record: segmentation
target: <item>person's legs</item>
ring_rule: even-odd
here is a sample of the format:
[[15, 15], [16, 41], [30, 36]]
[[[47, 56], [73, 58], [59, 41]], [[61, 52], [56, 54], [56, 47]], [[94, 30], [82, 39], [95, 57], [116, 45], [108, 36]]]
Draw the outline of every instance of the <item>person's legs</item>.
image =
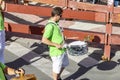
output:
[[60, 72], [58, 76], [59, 79], [61, 75], [66, 66], [70, 65], [69, 64], [68, 56], [66, 52], [65, 54], [64, 52], [62, 62], [62, 67]]
[[78, 2], [80, 2], [80, 0], [75, 0]]
[[63, 67], [62, 66], [60, 73], [58, 75], [58, 79], [61, 79], [61, 77], [60, 77], [62, 73], [65, 68]]
[[65, 66], [66, 67], [69, 63], [68, 58], [66, 53], [63, 54], [57, 57], [51, 57], [53, 64], [53, 79], [56, 80], [59, 78], [60, 78], [61, 73], [63, 72]]
[[54, 72], [53, 73], [53, 80], [57, 80], [58, 78], [58, 74]]
[[1, 31], [0, 32], [0, 62], [4, 63], [4, 55], [5, 43], [5, 31], [3, 30]]
[[92, 3], [95, 4], [99, 1], [97, 0], [92, 0]]
[[95, 4], [95, 0], [92, 0], [92, 3]]
[[53, 73], [52, 71], [53, 75], [53, 80], [57, 80], [60, 72], [61, 70], [62, 62], [61, 55], [59, 56], [55, 57], [57, 56], [53, 57], [51, 57], [53, 64], [52, 63], [53, 69]]

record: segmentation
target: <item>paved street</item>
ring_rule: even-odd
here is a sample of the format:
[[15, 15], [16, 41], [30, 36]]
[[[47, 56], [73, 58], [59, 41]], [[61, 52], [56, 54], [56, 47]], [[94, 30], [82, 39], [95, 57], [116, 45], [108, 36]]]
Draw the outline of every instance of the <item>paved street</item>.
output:
[[[12, 37], [7, 40], [6, 42], [5, 59], [6, 64], [11, 67], [16, 68], [16, 69], [20, 67], [24, 68], [26, 70], [26, 74], [35, 74], [35, 75], [37, 78], [37, 80], [52, 80], [52, 76], [51, 73], [52, 69], [51, 64], [52, 64], [50, 59], [48, 55], [48, 49], [46, 45], [41, 44], [40, 40], [25, 38], [26, 37], [30, 35], [17, 34], [16, 32], [14, 35], [20, 35], [24, 37], [16, 37], [11, 35], [14, 33], [9, 33]], [[103, 53], [103, 48], [102, 50], [103, 45], [98, 45], [99, 48], [94, 48], [97, 46], [95, 45], [89, 44], [89, 50], [87, 54], [80, 56], [73, 56], [69, 55], [70, 64], [65, 70], [62, 75], [62, 78], [65, 80], [119, 80], [120, 76], [119, 77], [120, 64], [119, 66], [120, 56], [120, 47], [116, 46], [112, 49], [113, 53], [111, 53], [112, 55], [112, 60], [109, 62], [105, 62], [101, 61], [100, 57], [101, 57]], [[41, 36], [36, 36], [32, 35], [31, 37], [36, 37], [41, 38]], [[90, 47], [90, 46], [94, 46], [95, 47]]]

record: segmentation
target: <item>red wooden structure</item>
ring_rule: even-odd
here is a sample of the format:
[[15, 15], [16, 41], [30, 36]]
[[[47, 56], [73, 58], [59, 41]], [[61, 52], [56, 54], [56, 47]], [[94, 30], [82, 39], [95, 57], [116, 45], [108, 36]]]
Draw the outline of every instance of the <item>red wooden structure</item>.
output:
[[[112, 45], [119, 45], [120, 43], [120, 35], [116, 34], [112, 34], [112, 23], [120, 23], [120, 8], [116, 7], [113, 7], [113, 3], [108, 5], [91, 4], [89, 3], [77, 2], [70, 0], [24, 0], [27, 1], [35, 1], [41, 3], [46, 3], [55, 5], [64, 7], [67, 9], [65, 9], [63, 14], [63, 18], [69, 18], [84, 20], [100, 22], [102, 22], [106, 23], [106, 31], [105, 33], [93, 32], [88, 31], [84, 31], [69, 29], [66, 28], [64, 31], [64, 34], [68, 37], [72, 37], [76, 36], [79, 37], [79, 40], [84, 40], [84, 37], [89, 35], [93, 37], [93, 39], [89, 42], [96, 42], [102, 44], [104, 44], [104, 55], [102, 57], [103, 60], [110, 60], [111, 46]], [[15, 12], [20, 13], [31, 14], [41, 16], [50, 16], [50, 13], [52, 8], [48, 7], [29, 6], [16, 4], [11, 4], [7, 3], [7, 8], [6, 12]], [[41, 35], [42, 33], [41, 31], [43, 30], [44, 26], [38, 26], [34, 27], [29, 25], [21, 24], [16, 24], [5, 22], [6, 31], [17, 32], [25, 33], [30, 34], [34, 34]], [[75, 8], [78, 10], [73, 10], [70, 8]], [[110, 0], [112, 1], [114, 0]], [[99, 37], [99, 41], [98, 39]]]

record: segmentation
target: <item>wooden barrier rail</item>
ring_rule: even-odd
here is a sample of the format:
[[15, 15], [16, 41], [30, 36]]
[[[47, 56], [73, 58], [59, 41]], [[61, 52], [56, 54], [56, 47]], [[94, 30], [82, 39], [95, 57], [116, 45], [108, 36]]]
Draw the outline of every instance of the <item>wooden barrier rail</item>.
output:
[[[67, 9], [65, 9], [63, 13], [63, 16], [61, 17], [66, 18], [71, 18], [75, 19], [88, 20], [102, 22], [106, 22], [105, 16], [106, 17], [107, 16], [106, 13], [96, 12], [81, 11], [75, 11]], [[51, 8], [45, 7], [30, 6], [21, 5], [15, 4], [7, 4], [7, 12], [15, 12], [20, 13], [31, 14], [35, 15], [44, 17], [42, 16], [48, 16], [49, 17], [50, 16]]]

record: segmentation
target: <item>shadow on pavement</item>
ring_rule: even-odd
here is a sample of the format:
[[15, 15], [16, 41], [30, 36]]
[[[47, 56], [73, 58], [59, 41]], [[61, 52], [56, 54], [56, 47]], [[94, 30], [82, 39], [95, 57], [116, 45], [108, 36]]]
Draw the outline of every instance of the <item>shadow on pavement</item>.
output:
[[[98, 67], [96, 68], [103, 71], [111, 70], [115, 68], [119, 63], [120, 65], [120, 60], [118, 60], [118, 63], [114, 61], [108, 61], [110, 62], [106, 61], [105, 62], [103, 61], [99, 63], [97, 62], [101, 61], [101, 56], [104, 55], [100, 53], [103, 53], [103, 50], [95, 50], [92, 54], [88, 55], [89, 56], [78, 63], [78, 64], [80, 67], [77, 71], [66, 78], [63, 80], [79, 80], [76, 78], [78, 78], [86, 73], [91, 69], [94, 67]], [[79, 79], [82, 80], [91, 80], [87, 78], [82, 78], [84, 79]], [[115, 55], [112, 55], [113, 58]]]

